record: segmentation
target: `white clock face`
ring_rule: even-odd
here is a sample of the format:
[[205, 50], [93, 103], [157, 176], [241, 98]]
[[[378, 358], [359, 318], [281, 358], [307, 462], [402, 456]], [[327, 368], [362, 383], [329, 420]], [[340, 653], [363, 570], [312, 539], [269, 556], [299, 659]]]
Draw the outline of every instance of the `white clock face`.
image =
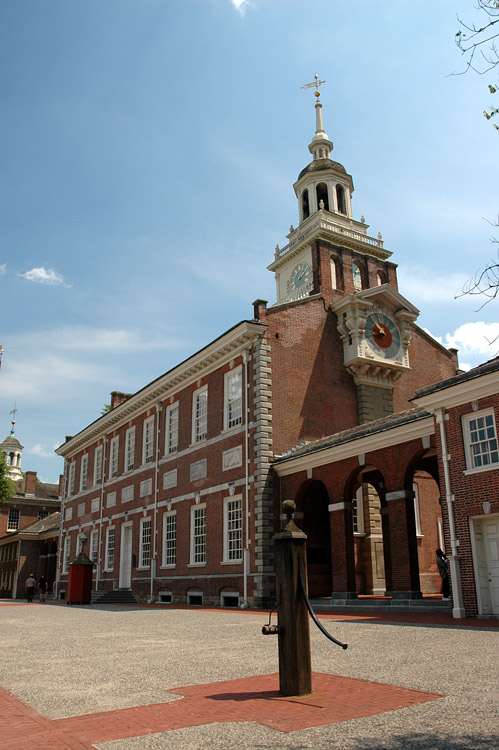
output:
[[372, 351], [379, 357], [390, 359], [394, 358], [400, 350], [401, 340], [400, 332], [396, 324], [390, 317], [383, 313], [378, 313], [368, 314], [365, 330], [365, 337], [368, 344]]
[[311, 280], [311, 270], [308, 264], [304, 262], [302, 262], [293, 270], [290, 281], [290, 287], [292, 291], [298, 290], [306, 284]]

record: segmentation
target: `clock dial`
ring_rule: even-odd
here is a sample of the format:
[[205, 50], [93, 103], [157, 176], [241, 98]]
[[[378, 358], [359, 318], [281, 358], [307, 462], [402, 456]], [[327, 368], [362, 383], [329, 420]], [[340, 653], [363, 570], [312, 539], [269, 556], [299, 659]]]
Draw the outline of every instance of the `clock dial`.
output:
[[376, 355], [387, 359], [394, 358], [399, 351], [401, 342], [400, 332], [395, 322], [388, 316], [382, 313], [371, 313], [367, 318], [365, 332], [366, 341], [371, 349]]
[[308, 263], [301, 263], [293, 270], [290, 281], [290, 286], [292, 291], [299, 289], [309, 282], [311, 279], [311, 271]]

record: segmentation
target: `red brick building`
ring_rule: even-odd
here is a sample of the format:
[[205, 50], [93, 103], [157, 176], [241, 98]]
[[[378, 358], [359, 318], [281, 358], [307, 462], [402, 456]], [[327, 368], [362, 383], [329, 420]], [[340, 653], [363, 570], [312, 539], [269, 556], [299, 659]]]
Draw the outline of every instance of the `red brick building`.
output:
[[41, 575], [46, 578], [48, 586], [47, 593], [51, 594], [56, 578], [56, 570], [58, 541], [60, 530], [60, 511], [42, 517], [35, 522], [0, 538], [0, 598], [26, 598], [25, 581], [32, 573], [38, 582]]
[[435, 436], [437, 448], [445, 534], [445, 547], [449, 557], [454, 608], [459, 610], [459, 616], [499, 616], [499, 458], [497, 426], [499, 422], [499, 357], [447, 380], [419, 390], [414, 402], [433, 414], [436, 425]]
[[[433, 417], [409, 403], [417, 388], [456, 375], [457, 353], [444, 348], [415, 325], [419, 311], [397, 291], [396, 268], [380, 237], [369, 237], [366, 221], [352, 219], [353, 180], [342, 165], [329, 159], [332, 146], [323, 129], [321, 103], [316, 99], [316, 132], [309, 149], [314, 158], [295, 182], [300, 224], [290, 231], [286, 247], [277, 247], [269, 269], [275, 274], [278, 301], [270, 307], [261, 299], [254, 303], [254, 318], [240, 323], [132, 396], [114, 392], [111, 411], [66, 441], [56, 452], [65, 458], [65, 477], [60, 588], [67, 586], [68, 563], [78, 552], [80, 533], [89, 537], [88, 555], [95, 560], [94, 588], [98, 591], [127, 587], [141, 600], [252, 606], [274, 601], [273, 536], [279, 524], [281, 498], [296, 496], [309, 539], [312, 594], [348, 600], [362, 593], [385, 593], [404, 601], [437, 590], [438, 582], [433, 554], [442, 531]], [[332, 449], [336, 450], [333, 469], [320, 461]]]

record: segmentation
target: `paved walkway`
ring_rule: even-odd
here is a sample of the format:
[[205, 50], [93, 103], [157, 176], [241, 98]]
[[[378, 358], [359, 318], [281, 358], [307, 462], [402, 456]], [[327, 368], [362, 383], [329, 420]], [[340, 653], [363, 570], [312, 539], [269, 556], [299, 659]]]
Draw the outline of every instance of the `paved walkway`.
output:
[[[412, 733], [402, 741], [406, 748], [499, 748], [499, 734], [491, 732], [499, 720], [498, 668], [489, 662], [485, 674], [467, 675], [467, 684], [455, 692], [462, 668], [469, 669], [469, 663], [458, 665], [459, 650], [497, 656], [499, 621], [456, 620], [444, 614], [413, 613], [333, 613], [321, 616], [327, 628], [351, 644], [350, 650], [333, 649], [319, 633], [312, 638], [312, 657], [324, 669], [314, 673], [312, 696], [286, 698], [279, 695], [277, 673], [254, 673], [277, 661], [277, 638], [254, 638], [268, 613], [164, 607], [70, 607], [56, 602], [48, 606], [0, 601], [0, 632], [6, 635], [7, 666], [0, 673], [0, 750], [87, 750], [97, 747], [107, 750], [143, 748], [293, 748], [388, 748], [400, 746], [400, 728], [438, 728], [438, 715], [452, 716], [452, 724], [441, 735], [442, 745], [433, 737]], [[434, 641], [453, 642], [452, 675], [442, 678], [438, 657], [431, 675], [423, 646]], [[487, 721], [473, 721], [481, 712], [477, 694], [472, 691], [475, 678], [488, 711]], [[346, 673], [362, 671], [359, 654], [376, 668], [365, 665], [364, 673], [379, 672], [379, 681]], [[123, 686], [120, 669], [127, 668], [127, 659], [118, 665], [116, 657], [126, 653], [135, 658]], [[389, 647], [382, 656], [387, 661], [392, 652], [394, 665], [379, 663], [377, 652], [386, 648], [386, 629], [390, 630]], [[175, 678], [185, 674], [195, 679], [188, 687], [173, 687]], [[469, 701], [458, 694], [470, 688], [477, 700], [464, 717]], [[34, 640], [35, 655], [32, 660], [25, 646]], [[164, 667], [150, 679], [148, 672], [156, 670], [158, 659]], [[222, 680], [209, 679], [225, 670]], [[437, 683], [448, 689], [434, 690]], [[408, 671], [399, 666], [410, 662]]]

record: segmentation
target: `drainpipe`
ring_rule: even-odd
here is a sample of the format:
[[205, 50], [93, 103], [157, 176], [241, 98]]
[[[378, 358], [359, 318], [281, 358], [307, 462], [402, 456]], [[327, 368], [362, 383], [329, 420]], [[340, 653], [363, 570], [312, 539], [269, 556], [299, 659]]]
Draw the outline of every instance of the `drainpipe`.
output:
[[452, 613], [454, 618], [458, 619], [466, 617], [463, 599], [460, 569], [460, 564], [458, 554], [459, 541], [456, 537], [453, 509], [454, 496], [451, 489], [450, 466], [450, 455], [448, 454], [445, 424], [447, 416], [444, 409], [442, 408], [435, 411], [436, 420], [440, 430], [440, 435], [442, 450], [442, 460], [444, 472], [444, 478], [446, 501], [449, 525], [449, 529], [451, 549], [451, 554], [449, 558], [452, 588], [453, 608]]
[[249, 351], [245, 350], [243, 354], [244, 372], [244, 403], [245, 425], [244, 453], [245, 471], [245, 506], [244, 510], [245, 522], [244, 526], [245, 530], [245, 543], [243, 551], [243, 600], [240, 606], [241, 610], [249, 608], [248, 601], [248, 582], [250, 555], [250, 539], [249, 516], [249, 434], [248, 411], [248, 392], [249, 384], [248, 377]]
[[19, 581], [20, 565], [21, 541], [19, 538], [17, 546], [17, 560], [15, 578], [13, 582], [12, 591], [12, 599], [17, 599], [17, 593]]
[[[98, 549], [96, 571], [95, 590], [97, 591], [102, 568], [102, 538], [103, 516], [104, 507], [105, 481], [106, 462], [107, 436], [105, 436], [103, 440], [101, 472], [101, 487], [100, 510], [99, 530]], [[94, 462], [95, 460], [95, 451], [94, 453]]]
[[158, 488], [159, 470], [159, 456], [160, 432], [161, 422], [160, 422], [162, 403], [156, 403], [156, 441], [155, 464], [155, 481], [154, 508], [153, 527], [152, 531], [153, 537], [153, 547], [151, 561], [150, 592], [148, 603], [154, 603], [154, 579], [156, 574], [157, 558], [157, 524], [158, 502], [159, 486]]
[[58, 595], [61, 580], [62, 562], [62, 551], [63, 529], [65, 510], [67, 483], [66, 481], [67, 475], [66, 467], [67, 463], [65, 459], [63, 478], [62, 496], [60, 514], [61, 512], [59, 531], [59, 535], [57, 552], [56, 575], [55, 587], [53, 592], [56, 599]]

